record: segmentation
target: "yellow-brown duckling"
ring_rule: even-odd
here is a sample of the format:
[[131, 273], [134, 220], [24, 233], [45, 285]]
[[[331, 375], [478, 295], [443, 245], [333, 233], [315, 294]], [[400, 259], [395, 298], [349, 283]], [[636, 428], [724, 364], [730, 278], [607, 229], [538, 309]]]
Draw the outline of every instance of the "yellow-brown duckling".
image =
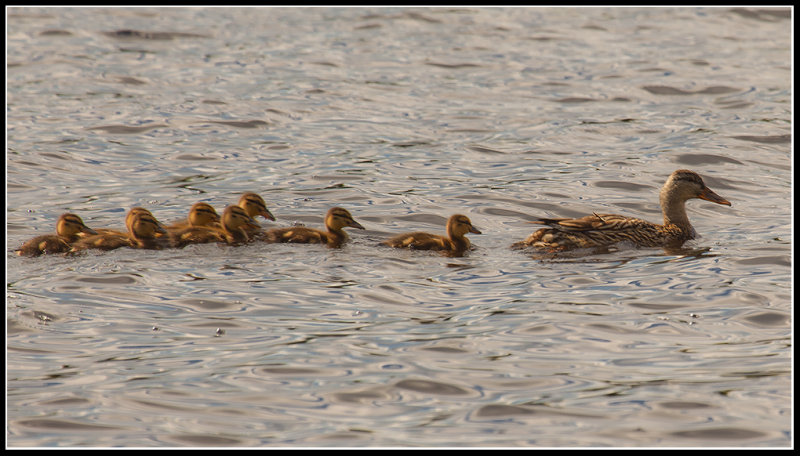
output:
[[345, 209], [340, 207], [334, 207], [327, 212], [325, 219], [326, 231], [305, 227], [295, 227], [279, 228], [270, 230], [265, 233], [265, 241], [275, 243], [316, 243], [325, 244], [329, 247], [336, 248], [341, 247], [348, 239], [348, 234], [342, 229], [345, 227], [351, 227], [359, 229], [364, 229], [364, 227], [353, 219], [352, 215]]
[[174, 223], [166, 227], [167, 233], [175, 233], [186, 229], [190, 227], [197, 226], [221, 228], [220, 217], [214, 208], [210, 204], [203, 202], [198, 202], [191, 206], [187, 219], [182, 220]]
[[272, 213], [268, 209], [262, 197], [256, 193], [250, 192], [242, 194], [238, 201], [237, 205], [245, 210], [248, 216], [255, 218], [258, 215], [262, 216], [266, 219], [274, 221], [276, 220]]
[[70, 251], [73, 243], [79, 240], [82, 234], [97, 234], [96, 231], [86, 226], [80, 217], [71, 213], [65, 213], [60, 216], [56, 224], [56, 234], [40, 235], [24, 243], [20, 248], [16, 250], [17, 255], [24, 256], [38, 256], [44, 254], [66, 253]]
[[130, 209], [126, 215], [125, 221], [126, 231], [121, 231], [117, 229], [107, 228], [99, 228], [95, 230], [98, 234], [105, 235], [110, 234], [122, 236], [126, 236], [131, 230], [132, 218], [138, 214], [148, 214], [152, 216], [150, 211], [142, 207], [135, 207]]
[[188, 227], [182, 230], [170, 233], [171, 243], [173, 247], [181, 248], [189, 244], [220, 242], [232, 245], [236, 245], [248, 242], [250, 239], [247, 231], [259, 228], [259, 224], [240, 207], [231, 205], [226, 208], [221, 218], [221, 227], [195, 226]]
[[[237, 205], [245, 210], [247, 214], [251, 217], [261, 216], [268, 220], [274, 221], [276, 220], [274, 216], [268, 209], [262, 197], [254, 192], [246, 192], [239, 199]], [[248, 235], [251, 240], [263, 240], [265, 237], [265, 232], [260, 228], [252, 228], [248, 229]]]
[[673, 171], [660, 191], [660, 201], [665, 223], [661, 225], [639, 219], [612, 214], [595, 214], [575, 219], [562, 218], [556, 219], [542, 219], [532, 222], [550, 226], [536, 231], [523, 241], [512, 244], [512, 248], [534, 247], [539, 250], [553, 253], [582, 248], [605, 248], [621, 242], [627, 242], [639, 247], [680, 247], [685, 241], [696, 238], [696, 232], [689, 222], [685, 207], [686, 200], [697, 198], [723, 205], [731, 206], [730, 202], [709, 189], [698, 174], [689, 170], [682, 169]]
[[111, 250], [123, 247], [146, 249], [161, 249], [169, 245], [166, 240], [157, 238], [157, 234], [166, 234], [164, 227], [148, 210], [140, 207], [135, 207], [129, 211], [126, 217], [126, 225], [129, 233], [124, 233], [110, 229], [98, 230], [98, 234], [86, 237], [74, 243], [71, 251], [76, 252], [88, 249]]
[[466, 215], [456, 214], [449, 217], [446, 228], [447, 237], [423, 232], [414, 232], [397, 235], [383, 242], [386, 245], [396, 248], [407, 248], [417, 250], [429, 250], [438, 251], [451, 256], [461, 256], [472, 247], [466, 235], [467, 233], [482, 234], [478, 229], [473, 226], [470, 220]]

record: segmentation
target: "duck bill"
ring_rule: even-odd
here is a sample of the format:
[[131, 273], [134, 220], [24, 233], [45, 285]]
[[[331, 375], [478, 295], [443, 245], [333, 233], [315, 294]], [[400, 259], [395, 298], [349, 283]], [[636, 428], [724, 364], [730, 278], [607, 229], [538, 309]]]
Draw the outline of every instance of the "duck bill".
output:
[[698, 198], [715, 203], [723, 205], [731, 206], [731, 203], [727, 200], [723, 198], [710, 189], [706, 187], [702, 191], [698, 196]]
[[351, 220], [348, 226], [355, 228], [364, 230], [365, 228], [359, 223], [354, 220]]
[[261, 228], [260, 224], [253, 219], [251, 217], [251, 219], [247, 221], [245, 225], [248, 229], [252, 229], [254, 230], [259, 229]]
[[265, 209], [259, 214], [261, 215], [265, 218], [272, 221], [275, 221], [276, 219], [272, 213], [267, 209]]
[[482, 234], [482, 232], [473, 226], [471, 226], [469, 232], [471, 233], [478, 234]]
[[84, 226], [81, 228], [81, 232], [84, 233], [94, 235], [98, 234], [96, 231], [86, 226]]

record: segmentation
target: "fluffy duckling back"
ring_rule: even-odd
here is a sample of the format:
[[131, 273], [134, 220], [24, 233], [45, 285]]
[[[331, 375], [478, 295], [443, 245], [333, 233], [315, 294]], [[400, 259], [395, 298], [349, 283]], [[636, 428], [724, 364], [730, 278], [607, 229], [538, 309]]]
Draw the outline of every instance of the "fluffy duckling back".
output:
[[553, 253], [582, 248], [605, 248], [621, 242], [627, 242], [639, 247], [680, 247], [685, 241], [696, 238], [696, 232], [689, 222], [685, 207], [686, 201], [693, 198], [703, 199], [718, 204], [730, 206], [730, 202], [709, 189], [698, 174], [689, 170], [676, 170], [669, 177], [660, 192], [660, 202], [664, 218], [664, 224], [660, 225], [643, 220], [614, 214], [594, 214], [575, 219], [562, 218], [556, 219], [542, 219], [532, 222], [550, 226], [536, 231], [523, 241], [512, 244], [512, 248], [534, 247], [539, 250]]
[[191, 206], [187, 219], [182, 220], [174, 223], [166, 227], [167, 233], [172, 233], [180, 231], [192, 226], [203, 226], [221, 228], [220, 217], [213, 207], [209, 204], [204, 202], [198, 202]]
[[333, 248], [341, 247], [348, 239], [348, 234], [342, 229], [345, 227], [351, 227], [359, 229], [364, 229], [364, 227], [353, 219], [352, 215], [345, 209], [340, 207], [334, 207], [327, 212], [325, 219], [326, 231], [305, 227], [295, 227], [279, 228], [270, 230], [265, 233], [265, 241], [275, 243], [321, 243]]
[[173, 247], [181, 248], [189, 244], [220, 242], [226, 243], [232, 245], [236, 245], [248, 242], [250, 239], [248, 233], [251, 230], [260, 228], [258, 223], [239, 206], [228, 206], [223, 213], [221, 220], [221, 227], [197, 226], [193, 226], [177, 231], [170, 233], [171, 243]]
[[447, 237], [423, 232], [414, 232], [397, 235], [383, 242], [386, 245], [396, 248], [406, 248], [418, 250], [429, 250], [440, 251], [448, 255], [455, 256], [461, 256], [472, 247], [466, 235], [467, 233], [482, 234], [479, 230], [473, 226], [469, 218], [460, 214], [455, 214], [448, 219], [447, 226]]
[[56, 234], [40, 235], [24, 243], [20, 248], [16, 250], [17, 255], [24, 256], [38, 256], [44, 254], [65, 253], [70, 251], [73, 243], [80, 239], [81, 234], [97, 234], [96, 231], [86, 226], [80, 217], [71, 213], [65, 213], [60, 216], [56, 225]]
[[157, 238], [157, 234], [166, 234], [164, 227], [148, 210], [140, 207], [135, 207], [129, 211], [126, 217], [126, 225], [129, 233], [123, 233], [112, 230], [104, 230], [98, 234], [86, 237], [74, 243], [71, 251], [76, 252], [88, 249], [111, 250], [124, 247], [147, 249], [160, 249], [166, 246], [166, 241]]

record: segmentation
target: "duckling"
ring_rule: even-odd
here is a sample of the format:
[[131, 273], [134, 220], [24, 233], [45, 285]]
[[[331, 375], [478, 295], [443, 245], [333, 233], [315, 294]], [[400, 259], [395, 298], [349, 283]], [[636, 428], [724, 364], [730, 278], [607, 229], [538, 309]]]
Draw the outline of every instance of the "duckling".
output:
[[137, 207], [130, 210], [125, 218], [129, 233], [123, 233], [112, 230], [104, 230], [102, 233], [86, 237], [74, 243], [71, 252], [77, 252], [88, 249], [111, 250], [123, 247], [146, 249], [160, 249], [166, 246], [165, 240], [156, 238], [156, 234], [166, 234], [164, 227], [147, 209]]
[[[276, 220], [272, 213], [268, 210], [262, 197], [256, 193], [250, 192], [242, 194], [238, 201], [237, 205], [245, 210], [250, 217], [262, 216], [268, 220], [274, 221]], [[260, 226], [257, 228], [248, 228], [248, 235], [251, 240], [265, 240], [265, 232]]]
[[176, 222], [166, 227], [167, 233], [173, 233], [181, 231], [192, 226], [201, 226], [221, 228], [220, 217], [213, 207], [209, 204], [204, 202], [196, 202], [190, 209], [187, 219]]
[[162, 224], [151, 214], [140, 213], [133, 216], [130, 221], [129, 226], [129, 235], [132, 241], [132, 247], [142, 249], [162, 249], [169, 246], [169, 242], [164, 239], [158, 239], [157, 236], [167, 234], [166, 230]]
[[468, 217], [460, 214], [456, 214], [449, 217], [446, 228], [447, 237], [423, 232], [414, 232], [397, 235], [383, 242], [383, 244], [396, 248], [406, 248], [418, 250], [429, 250], [440, 251], [445, 254], [451, 256], [462, 256], [465, 252], [471, 248], [470, 241], [464, 236], [468, 233], [483, 234], [478, 229], [474, 227]]
[[583, 248], [606, 248], [620, 242], [628, 242], [640, 247], [679, 247], [687, 240], [694, 239], [697, 235], [688, 218], [685, 207], [686, 201], [693, 198], [703, 199], [718, 204], [731, 206], [730, 202], [707, 187], [700, 176], [693, 171], [682, 169], [673, 171], [660, 191], [660, 203], [663, 212], [664, 224], [660, 225], [639, 219], [612, 214], [594, 214], [575, 219], [562, 218], [552, 219], [542, 219], [532, 222], [550, 226], [536, 231], [523, 241], [512, 244], [512, 248], [532, 247], [552, 253]]
[[279, 228], [270, 230], [265, 233], [265, 238], [266, 242], [277, 243], [318, 243], [325, 244], [329, 247], [336, 248], [340, 247], [348, 240], [348, 236], [343, 229], [345, 227], [351, 227], [359, 229], [364, 229], [364, 227], [353, 219], [352, 215], [345, 209], [340, 207], [334, 207], [327, 212], [325, 219], [325, 224], [327, 231], [304, 227], [295, 227]]
[[220, 228], [205, 226], [193, 226], [177, 231], [170, 233], [171, 243], [173, 247], [180, 248], [193, 243], [200, 243], [221, 242], [233, 245], [245, 243], [249, 241], [248, 231], [259, 227], [258, 223], [251, 217], [241, 207], [232, 205], [227, 207], [222, 215]]
[[127, 212], [125, 220], [126, 231], [121, 231], [116, 229], [106, 228], [100, 228], [96, 229], [97, 234], [106, 235], [112, 235], [126, 236], [131, 230], [131, 226], [133, 217], [138, 214], [149, 214], [151, 217], [152, 215], [149, 210], [142, 207], [134, 207]]
[[16, 251], [17, 255], [24, 256], [38, 256], [44, 254], [64, 253], [69, 252], [73, 243], [80, 239], [82, 234], [97, 234], [96, 231], [86, 226], [80, 217], [71, 213], [64, 213], [59, 218], [56, 225], [56, 234], [40, 235], [26, 242]]
[[257, 215], [261, 215], [266, 219], [274, 221], [276, 220], [272, 213], [268, 210], [262, 197], [255, 193], [251, 192], [242, 194], [237, 204], [239, 207], [243, 208], [250, 217], [254, 217]]

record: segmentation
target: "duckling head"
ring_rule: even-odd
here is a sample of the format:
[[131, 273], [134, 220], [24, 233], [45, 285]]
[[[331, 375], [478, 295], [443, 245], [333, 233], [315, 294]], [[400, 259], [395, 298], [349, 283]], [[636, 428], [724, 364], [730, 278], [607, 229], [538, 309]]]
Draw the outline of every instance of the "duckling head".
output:
[[248, 216], [253, 217], [260, 215], [269, 220], [275, 221], [275, 218], [272, 213], [268, 210], [262, 196], [252, 192], [247, 192], [242, 195], [239, 200], [237, 205], [245, 210]]
[[97, 232], [86, 226], [82, 220], [78, 215], [70, 213], [65, 213], [60, 216], [56, 225], [56, 231], [59, 236], [67, 238], [72, 238], [76, 236], [80, 233], [93, 234], [97, 234]]
[[447, 231], [450, 238], [458, 238], [462, 237], [468, 233], [481, 234], [483, 233], [473, 226], [470, 220], [466, 215], [456, 214], [450, 217], [447, 224]]
[[190, 209], [188, 219], [190, 225], [195, 226], [211, 226], [220, 221], [220, 217], [213, 207], [209, 204], [204, 202], [197, 202]]
[[261, 226], [241, 207], [232, 205], [227, 207], [223, 213], [222, 219], [222, 223], [226, 230], [230, 232], [234, 232], [251, 229], [257, 229]]
[[325, 225], [331, 230], [338, 231], [345, 227], [351, 227], [359, 229], [365, 229], [361, 224], [355, 221], [350, 213], [346, 209], [339, 207], [334, 207], [328, 211], [325, 220]]
[[[134, 208], [129, 213], [129, 215], [126, 220], [131, 237], [138, 239], [150, 239], [155, 238], [157, 233], [163, 234], [167, 233], [162, 224], [148, 211], [142, 208]], [[137, 209], [138, 209], [134, 214], [130, 213]]]
[[132, 227], [135, 217], [138, 215], [147, 215], [153, 218], [155, 218], [150, 211], [142, 207], [132, 207], [126, 215], [125, 224], [127, 229], [129, 233], [134, 233], [133, 226]]

